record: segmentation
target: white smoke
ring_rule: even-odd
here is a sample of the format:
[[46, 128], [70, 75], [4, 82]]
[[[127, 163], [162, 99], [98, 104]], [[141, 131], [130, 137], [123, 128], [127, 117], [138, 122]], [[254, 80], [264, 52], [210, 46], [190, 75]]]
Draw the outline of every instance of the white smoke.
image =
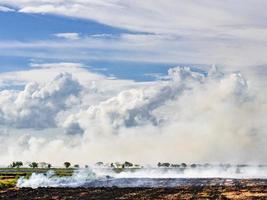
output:
[[[216, 77], [217, 71], [213, 71], [211, 76], [205, 77], [203, 74], [191, 71], [188, 67], [182, 68], [178, 67], [169, 70], [168, 77], [169, 81], [163, 81], [150, 86], [139, 89], [133, 89], [120, 92], [117, 96], [111, 98], [96, 105], [90, 106], [87, 111], [82, 111], [75, 115], [71, 115], [64, 124], [65, 128], [72, 127], [75, 125], [81, 127], [86, 131], [92, 124], [99, 123], [110, 126], [113, 128], [117, 129], [121, 127], [135, 127], [149, 123], [155, 126], [159, 125], [169, 113], [165, 113], [161, 117], [156, 111], [166, 107], [167, 102], [175, 102], [186, 93], [194, 89], [200, 85], [204, 84], [208, 85], [213, 78]], [[238, 95], [246, 91], [246, 82], [240, 74], [235, 74], [229, 79], [234, 79], [229, 81], [225, 80], [227, 89], [229, 93], [234, 95], [235, 93]], [[230, 88], [235, 87], [237, 88]]]
[[81, 186], [87, 182], [91, 181], [95, 179], [96, 179], [96, 175], [91, 171], [88, 169], [83, 169], [85, 170], [81, 170], [75, 171], [73, 175], [68, 177], [59, 177], [55, 175], [54, 171], [49, 171], [45, 174], [39, 174], [33, 173], [29, 179], [28, 180], [23, 177], [19, 178], [17, 182], [17, 186], [20, 187], [29, 187], [33, 188], [44, 187], [76, 187]]
[[264, 153], [266, 149], [266, 140], [263, 139], [266, 135], [263, 119], [266, 111], [266, 105], [251, 92], [244, 77], [239, 73], [227, 74], [225, 75], [215, 69], [209, 72], [206, 76], [202, 73], [194, 72], [189, 68], [177, 67], [169, 71], [168, 80], [155, 83], [151, 86], [123, 91], [116, 96], [92, 106], [68, 117], [62, 126], [75, 132], [76, 127], [78, 131], [83, 130], [84, 136], [83, 148], [87, 149], [87, 153], [94, 157], [89, 151], [98, 152], [98, 159], [106, 160], [105, 152], [108, 152], [108, 158], [117, 160], [128, 159], [147, 163], [156, 162], [160, 159], [167, 161], [192, 160], [218, 162], [265, 162]]
[[[65, 177], [57, 177], [54, 172], [50, 171], [45, 174], [37, 174], [33, 173], [29, 179], [20, 178], [17, 183], [17, 187], [29, 187], [33, 188], [44, 187], [108, 187], [114, 186], [121, 187], [141, 187], [146, 186], [155, 187], [159, 186], [168, 187], [177, 186], [180, 184], [187, 184], [191, 182], [188, 179], [202, 178], [200, 179], [215, 178], [231, 179], [262, 179], [267, 178], [266, 174], [267, 170], [267, 167], [245, 166], [241, 167], [233, 166], [224, 167], [216, 166], [203, 167], [191, 168], [157, 168], [127, 169], [121, 172], [116, 172], [109, 168], [104, 168], [80, 169], [74, 172], [73, 176]], [[206, 183], [203, 180], [199, 180], [197, 184]]]
[[[161, 80], [148, 83], [132, 84], [132, 88], [122, 90], [118, 93], [118, 88], [123, 89], [122, 82], [117, 85], [110, 80], [106, 86], [96, 80], [91, 84], [84, 84], [76, 82], [70, 75], [61, 75], [51, 82], [41, 86], [33, 84], [27, 85], [24, 91], [18, 93], [11, 91], [2, 91], [0, 101], [1, 109], [0, 116], [2, 125], [20, 128], [15, 130], [8, 129], [7, 134], [0, 134], [0, 139], [3, 143], [4, 154], [0, 155], [3, 160], [28, 160], [47, 161], [59, 164], [67, 160], [73, 163], [85, 164], [100, 161], [112, 162], [129, 160], [140, 163], [155, 163], [159, 161], [178, 162], [202, 162], [259, 163], [266, 163], [266, 136], [267, 102], [265, 93], [256, 93], [248, 80], [239, 73], [223, 73], [214, 68], [208, 72], [200, 72], [187, 67], [177, 67], [169, 70], [168, 75]], [[29, 128], [26, 137], [21, 128]], [[34, 132], [31, 128], [42, 128]]]

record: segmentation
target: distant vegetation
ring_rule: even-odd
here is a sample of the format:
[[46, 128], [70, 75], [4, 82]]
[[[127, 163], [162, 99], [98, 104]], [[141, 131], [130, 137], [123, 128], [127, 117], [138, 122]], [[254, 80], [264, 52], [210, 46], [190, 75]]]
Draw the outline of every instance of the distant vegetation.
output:
[[171, 164], [169, 163], [163, 163], [159, 162], [157, 166], [160, 167], [170, 167]]
[[21, 168], [19, 167], [23, 166], [23, 162], [19, 161], [15, 161], [17, 162], [12, 162], [10, 165], [11, 168]]
[[38, 163], [34, 162], [33, 162], [29, 164], [30, 167], [34, 169], [34, 168], [38, 168]]
[[[42, 162], [38, 163], [36, 162], [27, 163], [25, 164], [21, 161], [14, 161], [7, 167], [11, 168], [15, 168], [16, 169], [24, 167], [23, 169], [29, 167], [33, 169], [52, 169], [52, 166], [50, 163]], [[209, 163], [203, 164], [194, 164], [196, 163], [190, 164], [182, 163], [178, 164], [176, 163], [162, 162], [158, 162], [156, 166], [160, 168], [182, 168], [180, 169], [191, 168], [204, 167], [206, 168], [214, 166], [210, 164]], [[144, 168], [141, 165], [132, 163], [128, 161], [122, 162], [123, 163], [117, 162], [105, 163], [101, 161], [100, 161], [94, 164], [96, 165], [94, 166], [101, 167], [122, 168], [120, 169], [129, 168]], [[75, 164], [73, 165], [69, 162], [67, 161], [63, 163], [63, 165], [66, 169], [70, 169], [89, 168], [89, 165], [85, 165], [82, 168], [79, 164]], [[233, 166], [240, 167], [246, 167], [250, 165], [242, 164], [235, 165], [227, 164], [220, 164], [216, 166], [226, 169]], [[266, 167], [266, 165], [259, 165], [259, 167]]]
[[69, 168], [71, 165], [71, 163], [69, 162], [64, 162], [64, 164], [65, 168]]

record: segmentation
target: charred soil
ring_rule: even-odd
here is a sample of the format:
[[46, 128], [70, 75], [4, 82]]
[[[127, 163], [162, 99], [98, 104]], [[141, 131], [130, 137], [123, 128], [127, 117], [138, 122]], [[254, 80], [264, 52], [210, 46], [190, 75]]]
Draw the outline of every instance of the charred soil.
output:
[[226, 185], [228, 184], [218, 185], [194, 186], [191, 185], [187, 186], [179, 186], [172, 188], [121, 188], [115, 187], [87, 188], [83, 187], [75, 188], [40, 188], [36, 189], [28, 188], [16, 188], [0, 192], [0, 199], [17, 199], [21, 200], [42, 199], [53, 199], [57, 200], [72, 199], [91, 199], [89, 200], [100, 199], [102, 200], [119, 199], [123, 200], [128, 199], [146, 199], [150, 200], [159, 199], [225, 199], [267, 199], [267, 186], [265, 181], [257, 180], [237, 180], [234, 185]]

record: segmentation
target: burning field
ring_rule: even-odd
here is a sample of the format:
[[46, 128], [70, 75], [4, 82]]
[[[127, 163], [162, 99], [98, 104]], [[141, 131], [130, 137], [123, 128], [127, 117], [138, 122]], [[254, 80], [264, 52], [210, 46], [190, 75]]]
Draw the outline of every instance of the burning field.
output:
[[[178, 167], [154, 167], [127, 168], [121, 169], [109, 167], [95, 167], [72, 170], [73, 169], [55, 169], [47, 171], [39, 169], [30, 175], [29, 169], [25, 171], [25, 169], [16, 169], [25, 172], [19, 172], [29, 175], [18, 178], [14, 187], [1, 188], [0, 199], [66, 199], [267, 199], [267, 191], [266, 166], [231, 166], [227, 165], [213, 166], [203, 166], [199, 165], [194, 167], [190, 166], [184, 168]], [[2, 172], [2, 180], [4, 177]]]
[[0, 199], [18, 199], [22, 200], [35, 199], [267, 199], [267, 181], [258, 179], [242, 180], [238, 179], [234, 180], [230, 179], [205, 179], [206, 184], [197, 184], [204, 180], [189, 179], [185, 185], [181, 185], [174, 187], [102, 187], [80, 187], [74, 188], [64, 187], [50, 187], [46, 188], [42, 187], [37, 189], [27, 188], [23, 188], [10, 190], [0, 193]]

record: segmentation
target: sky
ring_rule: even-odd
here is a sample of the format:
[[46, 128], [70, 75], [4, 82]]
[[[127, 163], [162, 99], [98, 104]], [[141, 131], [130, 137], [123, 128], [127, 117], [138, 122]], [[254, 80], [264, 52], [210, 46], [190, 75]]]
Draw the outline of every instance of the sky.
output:
[[0, 143], [0, 164], [20, 159], [24, 161], [44, 161], [60, 164], [67, 159], [73, 162], [85, 164], [100, 161], [128, 160], [136, 162], [153, 163], [160, 161], [185, 162], [213, 162], [266, 163], [266, 141], [267, 99], [266, 95], [267, 79], [267, 14], [265, 10], [267, 2], [263, 0], [228, 0], [222, 1], [206, 0], [202, 1], [190, 0], [138, 0], [134, 1], [126, 0], [1, 0], [0, 5]]

